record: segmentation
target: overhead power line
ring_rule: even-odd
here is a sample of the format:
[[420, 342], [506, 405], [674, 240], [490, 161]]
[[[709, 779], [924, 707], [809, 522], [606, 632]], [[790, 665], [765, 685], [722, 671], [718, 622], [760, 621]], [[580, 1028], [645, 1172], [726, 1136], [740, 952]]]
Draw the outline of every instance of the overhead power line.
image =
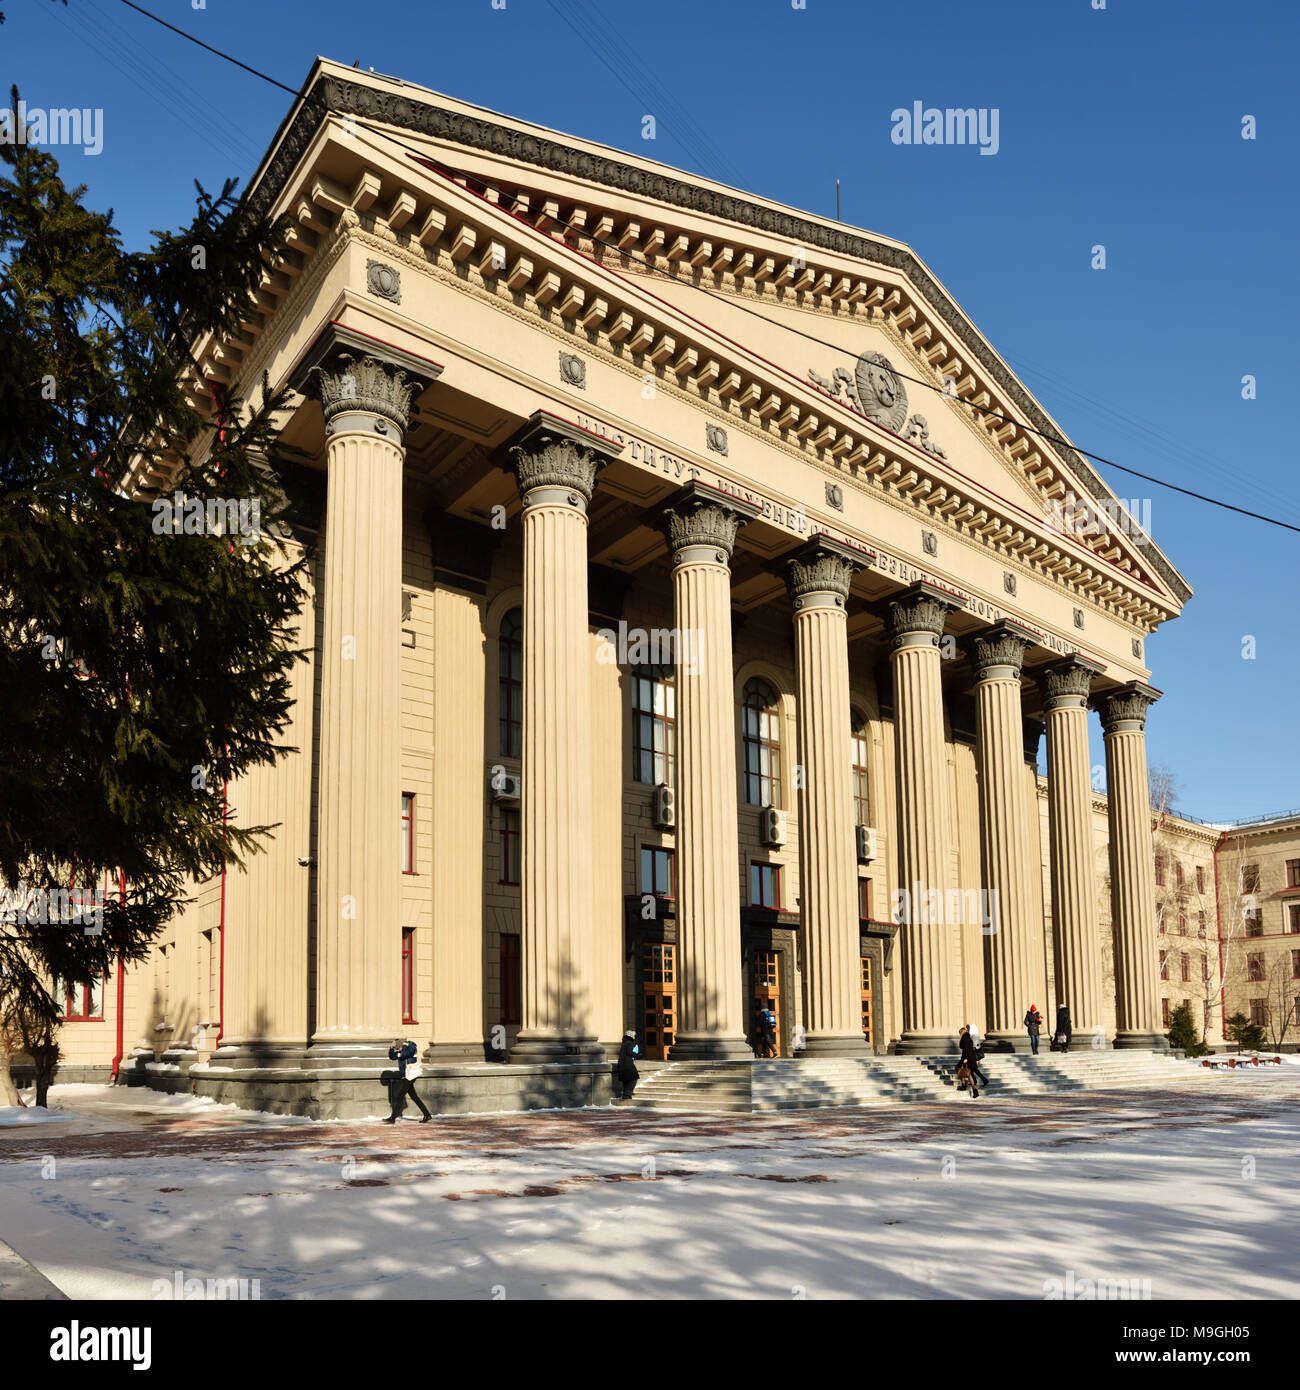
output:
[[[1002, 420], [1050, 444], [1072, 451], [1093, 461], [1209, 505], [1300, 534], [1300, 526], [1260, 512], [1253, 511], [1173, 483], [1115, 461], [1047, 431], [1036, 429], [1019, 419], [991, 410], [980, 412], [991, 419]], [[220, 58], [298, 98], [304, 98], [303, 88], [294, 88], [182, 30], [131, 0], [120, 0], [124, 5]], [[856, 356], [850, 350], [774, 318], [734, 298], [695, 284], [696, 291], [848, 359]], [[354, 123], [400, 148], [404, 153], [428, 163], [428, 156], [387, 131], [355, 116]], [[612, 243], [596, 238], [587, 230], [558, 218], [551, 219], [576, 236], [623, 256], [631, 255]], [[944, 387], [891, 367], [897, 377], [952, 400]], [[658, 274], [678, 284], [686, 283], [639, 252], [634, 255], [651, 274]], [[487, 188], [488, 184], [482, 178], [442, 165], [446, 173]]]

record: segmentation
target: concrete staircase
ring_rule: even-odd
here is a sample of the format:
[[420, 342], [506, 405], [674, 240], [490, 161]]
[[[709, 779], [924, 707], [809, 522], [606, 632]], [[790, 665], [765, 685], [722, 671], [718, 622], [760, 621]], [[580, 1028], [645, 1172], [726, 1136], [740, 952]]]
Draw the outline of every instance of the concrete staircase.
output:
[[[630, 1105], [636, 1108], [721, 1114], [969, 1099], [954, 1086], [955, 1057], [888, 1056], [868, 1058], [779, 1059], [730, 1062], [669, 1062], [642, 1081]], [[1058, 1054], [989, 1054], [982, 1065], [991, 1082], [980, 1095], [1011, 1097], [1065, 1092], [1202, 1083], [1214, 1076], [1210, 1070], [1161, 1052], [1089, 1052]]]

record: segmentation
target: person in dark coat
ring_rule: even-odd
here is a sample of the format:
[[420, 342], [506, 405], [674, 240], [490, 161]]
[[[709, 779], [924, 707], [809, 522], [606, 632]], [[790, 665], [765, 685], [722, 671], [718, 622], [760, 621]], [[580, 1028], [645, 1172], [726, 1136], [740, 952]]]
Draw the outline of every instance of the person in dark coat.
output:
[[979, 1069], [975, 1046], [967, 1026], [963, 1025], [960, 1030], [958, 1041], [961, 1055], [960, 1061], [967, 1069], [970, 1079], [972, 1098], [977, 1098], [979, 1094], [976, 1084], [976, 1076], [980, 1076], [987, 1088], [987, 1079]]
[[1037, 1055], [1038, 1051], [1039, 1036], [1044, 1020], [1037, 1010], [1035, 1005], [1031, 1004], [1024, 1018], [1024, 1023], [1027, 1029], [1032, 1054]]
[[631, 1100], [640, 1074], [634, 1060], [639, 1051], [634, 1032], [629, 1030], [624, 1034], [617, 1061], [617, 1074], [621, 1087], [621, 1100]]
[[429, 1122], [432, 1117], [430, 1112], [416, 1092], [413, 1079], [407, 1076], [407, 1066], [415, 1062], [418, 1052], [416, 1044], [409, 1040], [394, 1039], [389, 1047], [389, 1059], [398, 1062], [398, 1075], [390, 1081], [390, 1102], [392, 1114], [383, 1121], [391, 1124], [396, 1122], [407, 1096], [414, 1100], [423, 1117], [420, 1123]]
[[[967, 1063], [973, 1080], [976, 1075], [987, 1090], [990, 1081], [978, 1064], [983, 1058], [982, 1040], [977, 1025], [964, 1025], [960, 1032], [965, 1035], [971, 1046], [972, 1059]], [[959, 1033], [959, 1047], [962, 1037]]]
[[1069, 1010], [1067, 1006], [1061, 1005], [1058, 1009], [1052, 1044], [1052, 1049], [1064, 1052], [1069, 1050], [1072, 1032]]
[[765, 1005], [759, 1010], [757, 1018], [760, 1040], [759, 1058], [770, 1058], [776, 1056], [776, 1016], [769, 1006]]

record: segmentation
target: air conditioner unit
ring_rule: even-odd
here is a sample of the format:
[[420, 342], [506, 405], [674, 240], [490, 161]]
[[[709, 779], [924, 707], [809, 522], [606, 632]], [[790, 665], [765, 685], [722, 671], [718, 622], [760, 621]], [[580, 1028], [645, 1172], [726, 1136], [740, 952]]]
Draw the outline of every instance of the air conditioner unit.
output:
[[521, 777], [517, 774], [510, 774], [498, 771], [494, 771], [490, 776], [490, 784], [494, 801], [501, 803], [516, 803], [520, 801], [521, 795]]
[[860, 863], [871, 863], [877, 856], [877, 832], [875, 828], [859, 824], [856, 828], [857, 858]]
[[661, 784], [654, 787], [652, 805], [652, 816], [655, 827], [661, 829], [674, 829], [676, 824], [675, 789], [669, 786]]
[[760, 839], [765, 846], [780, 847], [786, 843], [786, 819], [785, 812], [774, 807], [764, 807], [760, 814]]

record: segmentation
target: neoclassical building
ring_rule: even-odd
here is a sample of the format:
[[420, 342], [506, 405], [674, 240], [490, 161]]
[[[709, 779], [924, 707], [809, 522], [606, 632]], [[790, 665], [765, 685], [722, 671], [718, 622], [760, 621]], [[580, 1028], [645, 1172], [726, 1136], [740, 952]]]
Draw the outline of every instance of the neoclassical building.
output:
[[[314, 554], [288, 757], [230, 789], [231, 814], [278, 827], [266, 853], [204, 885], [166, 935], [135, 998], [157, 1081], [186, 1072], [201, 1092], [322, 1115], [370, 1111], [390, 1038], [420, 1041], [436, 1098], [464, 1109], [602, 1098], [618, 1038], [631, 1027], [650, 1057], [748, 1058], [757, 1008], [773, 1007], [783, 1056], [949, 1053], [959, 1024], [978, 1021], [993, 1047], [1024, 1046], [1023, 1012], [1069, 1004], [1077, 1042], [1146, 1049], [1160, 1044], [1159, 952], [1144, 727], [1153, 701], [1145, 639], [1185, 603], [1190, 588], [908, 246], [387, 78], [319, 60], [250, 185], [254, 208], [291, 217], [294, 241], [235, 338], [202, 344], [191, 398], [216, 425], [213, 387], [293, 386], [283, 437], [305, 453], [297, 536]], [[1108, 863], [1099, 873], [1087, 725], [1095, 710], [1105, 734]], [[167, 476], [132, 478], [142, 499], [171, 489]], [[1035, 762], [1045, 735], [1047, 775], [1041, 796]]]

